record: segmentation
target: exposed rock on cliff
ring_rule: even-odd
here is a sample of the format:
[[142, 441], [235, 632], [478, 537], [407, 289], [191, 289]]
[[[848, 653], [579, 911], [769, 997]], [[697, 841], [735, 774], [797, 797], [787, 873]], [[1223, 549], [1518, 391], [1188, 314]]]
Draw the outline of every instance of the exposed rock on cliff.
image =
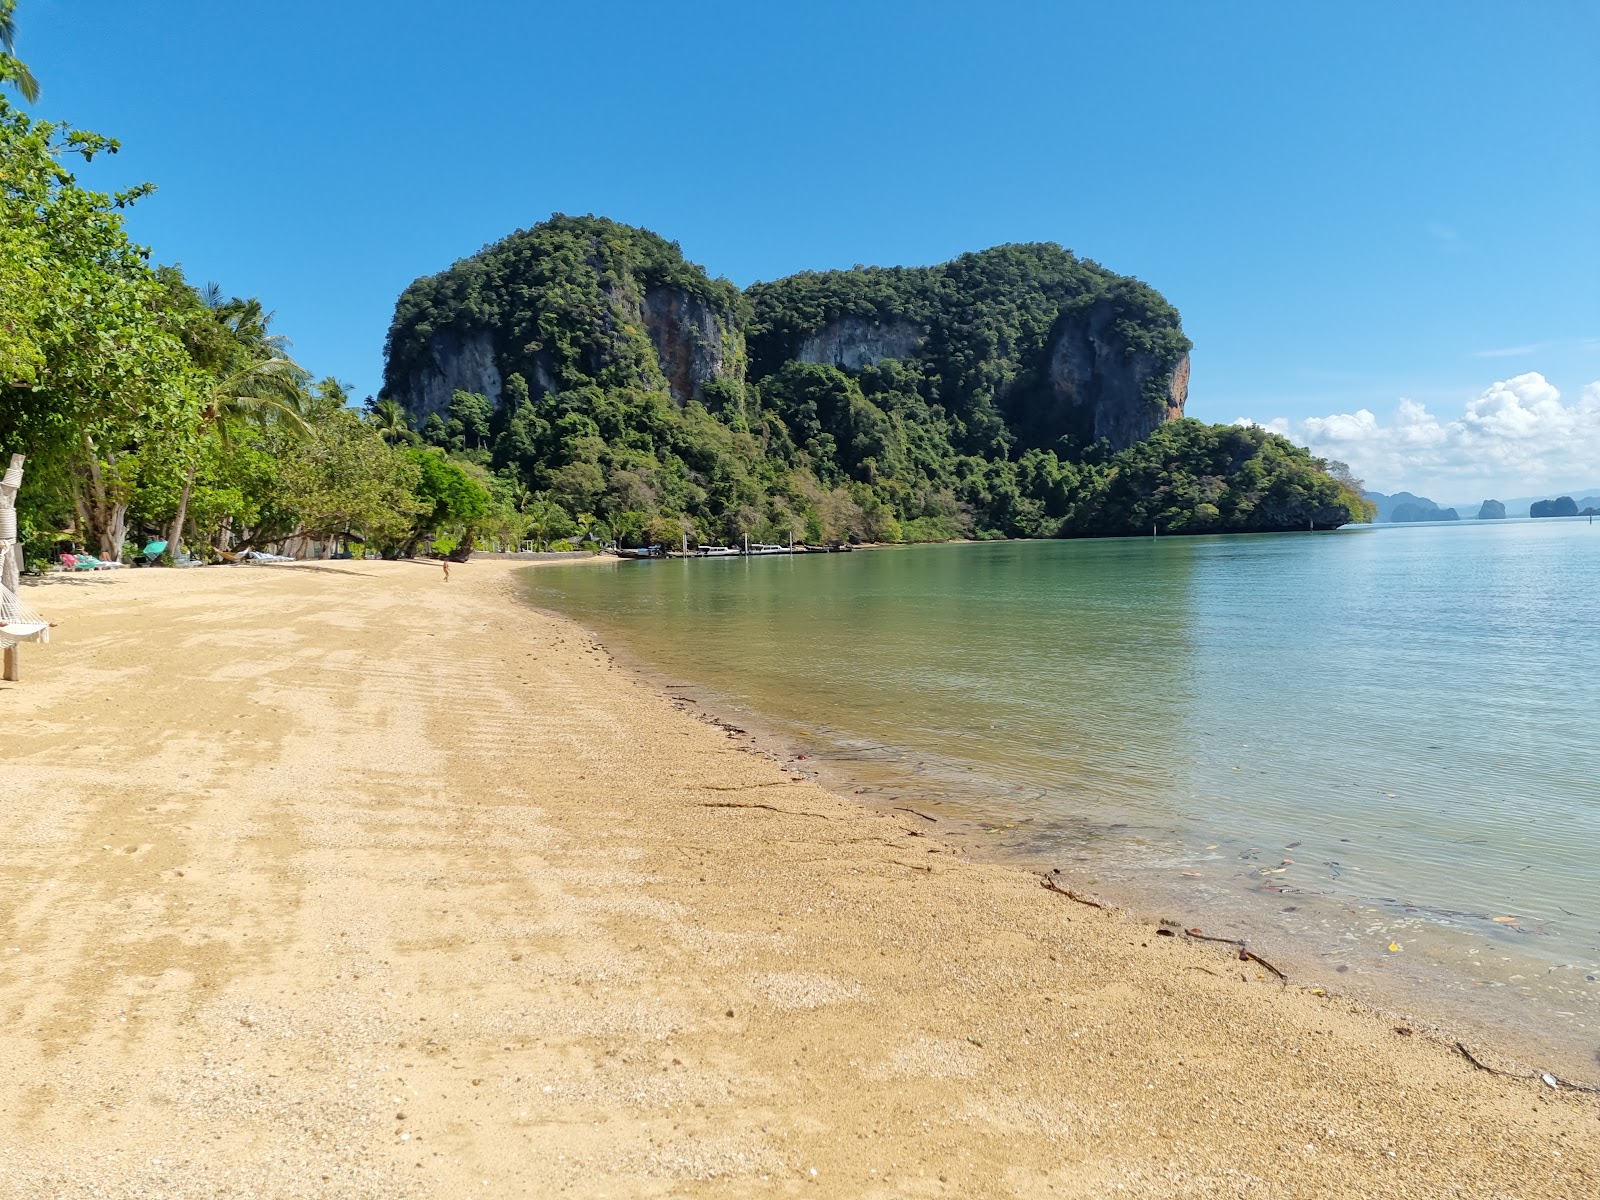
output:
[[401, 401], [418, 421], [430, 414], [446, 412], [453, 392], [457, 390], [481, 394], [497, 405], [503, 388], [489, 332], [481, 329], [465, 333], [454, 329], [442, 329], [427, 338], [427, 355], [405, 379]]
[[1504, 504], [1498, 500], [1490, 499], [1484, 501], [1477, 515], [1479, 520], [1496, 519], [1504, 519], [1506, 515], [1506, 509]]
[[923, 333], [917, 326], [907, 321], [894, 320], [884, 323], [863, 317], [849, 316], [831, 322], [802, 342], [796, 356], [800, 362], [832, 365], [851, 371], [858, 371], [888, 359], [905, 359], [911, 357], [922, 343]]
[[732, 314], [676, 287], [653, 287], [644, 292], [641, 316], [674, 400], [681, 405], [691, 400], [705, 400], [705, 385], [723, 375], [731, 357], [730, 350], [737, 336]]
[[[807, 272], [752, 287], [749, 341], [753, 375], [758, 381], [781, 374], [790, 361], [828, 365], [861, 376], [867, 394], [914, 386], [932, 412], [949, 418], [957, 451], [983, 457], [1005, 456], [1030, 447], [1072, 454], [1103, 440], [1119, 451], [1143, 439], [1164, 422], [1181, 417], [1187, 394], [1190, 346], [1175, 310], [1153, 288], [1082, 259], [1057, 244], [1041, 243], [993, 247], [933, 267], [858, 267], [849, 271]], [[902, 364], [891, 383], [870, 373], [890, 358]]]
[[1102, 439], [1121, 450], [1148, 436], [1163, 422], [1183, 417], [1191, 365], [1187, 351], [1170, 366], [1151, 352], [1134, 350], [1116, 330], [1116, 314], [1108, 303], [1098, 302], [1085, 315], [1071, 314], [1060, 321], [1053, 341], [1048, 371], [1048, 387], [1022, 401], [1008, 397], [1004, 405], [1024, 442], [1043, 445], [1067, 435], [1088, 446]]
[[385, 393], [402, 400], [415, 421], [447, 407], [452, 391], [479, 392], [499, 404], [505, 380], [520, 374], [532, 398], [576, 392], [591, 386], [669, 392], [680, 405], [704, 397], [707, 385], [724, 377], [742, 386], [744, 359], [739, 290], [684, 261], [678, 248], [655, 234], [597, 218], [559, 217], [511, 236], [439, 274], [417, 280], [401, 296], [388, 336]]

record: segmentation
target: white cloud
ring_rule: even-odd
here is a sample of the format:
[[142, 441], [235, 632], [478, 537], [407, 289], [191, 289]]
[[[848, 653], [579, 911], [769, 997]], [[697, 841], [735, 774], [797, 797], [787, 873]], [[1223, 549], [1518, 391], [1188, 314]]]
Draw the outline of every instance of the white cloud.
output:
[[1459, 231], [1437, 220], [1431, 220], [1424, 223], [1423, 230], [1441, 252], [1454, 254], [1463, 252], [1466, 248]]
[[1525, 345], [1486, 349], [1472, 352], [1468, 357], [1477, 358], [1492, 358], [1525, 357], [1535, 354], [1549, 347], [1549, 343], [1535, 343]]
[[1447, 502], [1494, 496], [1516, 496], [1569, 487], [1588, 487], [1600, 482], [1600, 381], [1589, 384], [1573, 402], [1564, 402], [1560, 391], [1538, 372], [1529, 372], [1495, 383], [1465, 405], [1460, 415], [1444, 420], [1416, 401], [1402, 398], [1392, 416], [1385, 421], [1367, 409], [1299, 420], [1281, 418], [1259, 423], [1311, 448], [1317, 455], [1346, 461], [1373, 489], [1388, 492], [1407, 489]]

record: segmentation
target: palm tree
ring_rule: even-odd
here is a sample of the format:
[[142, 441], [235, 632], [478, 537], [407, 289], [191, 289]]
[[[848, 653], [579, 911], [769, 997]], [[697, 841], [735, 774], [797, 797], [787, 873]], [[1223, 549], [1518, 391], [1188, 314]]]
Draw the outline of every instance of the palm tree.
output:
[[16, 0], [0, 0], [0, 83], [12, 84], [29, 104], [36, 103], [39, 96], [39, 84], [27, 66], [15, 57], [15, 10]]
[[368, 414], [368, 420], [384, 440], [391, 443], [404, 440], [410, 431], [409, 423], [403, 407], [393, 398], [381, 398], [370, 403]]
[[[264, 312], [258, 299], [223, 299], [213, 283], [200, 296], [225, 335], [202, 357], [207, 380], [201, 399], [199, 438], [214, 434], [228, 445], [230, 422], [240, 420], [275, 423], [301, 436], [311, 432], [304, 414], [306, 382], [310, 375], [287, 354], [287, 339], [267, 333], [272, 315]], [[168, 541], [168, 556], [177, 557], [199, 462], [192, 457]]]

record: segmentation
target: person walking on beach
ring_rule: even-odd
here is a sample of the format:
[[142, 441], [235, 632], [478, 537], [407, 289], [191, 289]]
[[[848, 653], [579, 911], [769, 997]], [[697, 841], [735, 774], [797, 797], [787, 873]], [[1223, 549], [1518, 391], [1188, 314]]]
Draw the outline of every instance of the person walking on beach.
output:
[[443, 581], [448, 584], [450, 575], [450, 561], [442, 558], [441, 563], [443, 570]]

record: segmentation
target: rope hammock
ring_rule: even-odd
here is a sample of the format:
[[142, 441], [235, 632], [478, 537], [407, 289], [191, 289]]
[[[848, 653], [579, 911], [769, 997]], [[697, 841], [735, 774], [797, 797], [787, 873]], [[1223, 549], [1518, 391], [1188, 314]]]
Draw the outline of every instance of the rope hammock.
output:
[[14, 644], [23, 641], [49, 642], [49, 624], [44, 617], [21, 600], [17, 594], [0, 584], [0, 645]]

